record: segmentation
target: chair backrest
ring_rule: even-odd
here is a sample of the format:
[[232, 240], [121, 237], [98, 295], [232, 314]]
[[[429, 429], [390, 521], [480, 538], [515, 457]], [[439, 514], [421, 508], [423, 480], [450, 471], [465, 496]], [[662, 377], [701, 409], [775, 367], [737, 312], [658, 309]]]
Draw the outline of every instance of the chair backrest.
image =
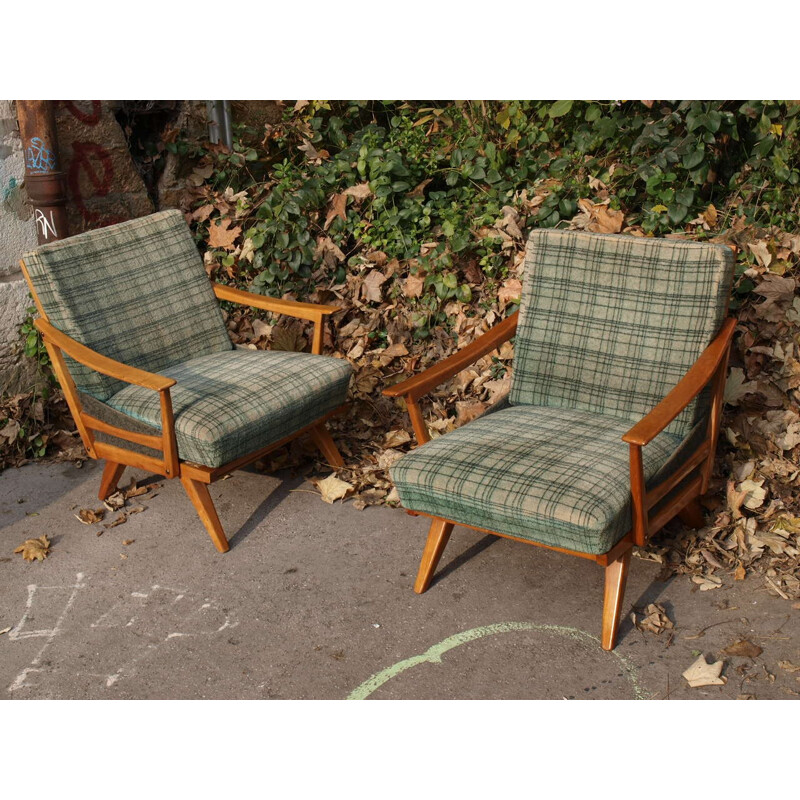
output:
[[[512, 403], [574, 408], [636, 421], [652, 409], [677, 383], [716, 335], [727, 311], [732, 279], [733, 255], [729, 247], [664, 239], [540, 229], [532, 231], [527, 244], [519, 322], [516, 339], [510, 399]], [[666, 430], [685, 436], [707, 411], [707, 394], [686, 409]]]
[[[197, 356], [233, 349], [219, 307], [190, 231], [179, 210], [170, 210], [80, 234], [42, 247], [22, 256], [37, 298], [52, 324], [68, 335], [96, 351], [127, 364], [155, 372]], [[68, 359], [69, 370], [79, 389], [104, 401], [126, 384], [93, 371]]]

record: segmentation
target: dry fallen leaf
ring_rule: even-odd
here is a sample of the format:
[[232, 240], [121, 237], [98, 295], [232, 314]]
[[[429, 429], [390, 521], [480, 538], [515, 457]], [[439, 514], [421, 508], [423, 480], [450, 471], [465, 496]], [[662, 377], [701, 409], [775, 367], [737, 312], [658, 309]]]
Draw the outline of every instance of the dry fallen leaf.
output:
[[706, 576], [698, 575], [692, 576], [692, 581], [700, 586], [700, 591], [707, 591], [719, 588], [721, 587], [721, 579], [711, 575]]
[[103, 501], [107, 509], [111, 511], [116, 511], [124, 507], [125, 503], [125, 497], [122, 491], [117, 491]]
[[736, 641], [721, 651], [723, 655], [740, 657], [755, 658], [763, 652], [762, 648], [752, 643], [749, 640], [743, 639]]
[[95, 524], [101, 521], [104, 517], [106, 512], [106, 508], [99, 508], [97, 509], [80, 509], [78, 514], [74, 515], [78, 520], [87, 525]]
[[647, 606], [644, 610], [645, 617], [639, 621], [635, 621], [635, 626], [641, 630], [659, 634], [663, 631], [674, 628], [674, 623], [669, 618], [663, 606], [659, 604], [653, 603]]
[[104, 523], [103, 526], [105, 529], [109, 529], [115, 527], [124, 523], [127, 521], [127, 514], [124, 512], [118, 515], [112, 522], [108, 523]]
[[306, 341], [298, 327], [288, 326], [283, 328], [279, 328], [274, 330], [270, 349], [277, 351], [301, 352], [305, 349]]
[[345, 222], [347, 218], [346, 213], [347, 194], [342, 193], [340, 194], [334, 194], [331, 198], [331, 203], [324, 225], [324, 230], [328, 229], [336, 217], [340, 217]]
[[242, 233], [242, 228], [238, 226], [229, 230], [231, 220], [226, 218], [218, 224], [214, 221], [209, 224], [209, 231], [208, 244], [210, 248], [220, 248], [230, 250], [234, 250], [234, 241]]
[[21, 553], [24, 560], [31, 561], [35, 560], [42, 561], [49, 555], [50, 541], [46, 535], [42, 535], [40, 538], [26, 540], [12, 552], [16, 553]]
[[406, 297], [413, 298], [421, 296], [424, 285], [424, 278], [418, 275], [409, 275], [405, 280], [403, 286], [403, 292]]
[[127, 539], [122, 541], [122, 545], [124, 546], [128, 546], [134, 543], [136, 539]]
[[335, 500], [343, 498], [355, 488], [351, 483], [338, 479], [333, 473], [327, 478], [317, 481], [316, 485], [321, 494], [323, 500], [328, 503], [332, 504]]
[[368, 181], [348, 188], [344, 190], [343, 195], [352, 197], [357, 201], [362, 200], [372, 195], [372, 193]]
[[712, 664], [707, 663], [704, 656], [700, 655], [696, 661], [683, 673], [683, 677], [688, 681], [690, 688], [695, 688], [712, 685], [723, 685], [727, 683], [727, 678], [721, 675], [725, 662], [720, 660]]
[[362, 296], [365, 301], [378, 302], [382, 302], [382, 294], [381, 285], [387, 280], [387, 276], [376, 269], [371, 271], [364, 280], [362, 284]]

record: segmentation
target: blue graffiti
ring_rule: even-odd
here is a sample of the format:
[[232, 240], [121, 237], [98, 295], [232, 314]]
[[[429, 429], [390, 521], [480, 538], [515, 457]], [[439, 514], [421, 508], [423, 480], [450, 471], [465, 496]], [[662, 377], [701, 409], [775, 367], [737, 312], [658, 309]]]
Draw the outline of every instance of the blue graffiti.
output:
[[38, 137], [33, 137], [26, 151], [26, 166], [29, 171], [33, 173], [45, 173], [56, 169], [56, 161], [54, 153], [44, 146], [44, 142]]
[[7, 186], [2, 188], [2, 202], [6, 202], [11, 196], [14, 192], [18, 185], [16, 180], [13, 176], [9, 178]]

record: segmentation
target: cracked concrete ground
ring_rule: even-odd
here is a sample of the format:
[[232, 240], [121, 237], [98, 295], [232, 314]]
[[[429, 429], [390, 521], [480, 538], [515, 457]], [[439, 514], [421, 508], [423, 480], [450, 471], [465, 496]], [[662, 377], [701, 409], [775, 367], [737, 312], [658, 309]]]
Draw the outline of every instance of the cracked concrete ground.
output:
[[[426, 519], [388, 508], [355, 509], [350, 503], [326, 505], [303, 479], [240, 472], [210, 488], [233, 547], [227, 554], [217, 554], [178, 481], [166, 481], [144, 511], [100, 536], [73, 516], [80, 507], [96, 507], [101, 467], [90, 461], [80, 469], [71, 464], [34, 464], [0, 473], [0, 630], [11, 629], [0, 637], [0, 696], [4, 698], [461, 698], [611, 698], [732, 699], [745, 694], [759, 699], [800, 697], [800, 675], [778, 667], [779, 660], [800, 664], [800, 608], [768, 594], [756, 577], [702, 593], [685, 575], [659, 583], [657, 564], [633, 558], [619, 643], [612, 654], [599, 648], [603, 570], [590, 562], [456, 527], [431, 590], [419, 597], [411, 589], [427, 530]], [[743, 637], [764, 649], [758, 658], [725, 657], [726, 685], [691, 689], [680, 675], [702, 654], [715, 661], [723, 648]], [[633, 627], [627, 614], [654, 601], [663, 604], [676, 624], [674, 635], [644, 633]], [[24, 540], [45, 533], [52, 539], [51, 555], [43, 562], [26, 562], [12, 550]], [[144, 472], [132, 470], [122, 480], [152, 478]]]

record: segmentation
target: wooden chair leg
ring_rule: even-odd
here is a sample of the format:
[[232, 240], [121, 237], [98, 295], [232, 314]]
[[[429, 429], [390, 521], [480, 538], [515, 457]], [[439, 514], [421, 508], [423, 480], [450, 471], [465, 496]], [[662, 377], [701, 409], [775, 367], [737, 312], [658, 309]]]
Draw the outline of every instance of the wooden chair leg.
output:
[[118, 483], [126, 467], [126, 465], [111, 461], [106, 461], [102, 475], [100, 488], [98, 494], [99, 500], [105, 500], [116, 491]]
[[336, 467], [344, 467], [344, 461], [329, 432], [324, 422], [311, 429], [311, 437], [317, 447], [321, 452], [327, 461], [329, 465]]
[[701, 528], [705, 525], [705, 521], [702, 507], [698, 499], [696, 498], [691, 501], [680, 511], [678, 515], [681, 521], [688, 527], [696, 529]]
[[454, 526], [452, 523], [440, 518], [434, 518], [431, 524], [415, 584], [414, 591], [420, 595], [428, 589], [434, 573]]
[[200, 518], [212, 539], [216, 548], [220, 552], [227, 552], [230, 547], [209, 493], [207, 485], [198, 481], [182, 476], [181, 481]]
[[632, 551], [631, 547], [616, 560], [608, 564], [605, 568], [605, 585], [601, 643], [603, 649], [612, 651], [615, 647], [625, 589]]

